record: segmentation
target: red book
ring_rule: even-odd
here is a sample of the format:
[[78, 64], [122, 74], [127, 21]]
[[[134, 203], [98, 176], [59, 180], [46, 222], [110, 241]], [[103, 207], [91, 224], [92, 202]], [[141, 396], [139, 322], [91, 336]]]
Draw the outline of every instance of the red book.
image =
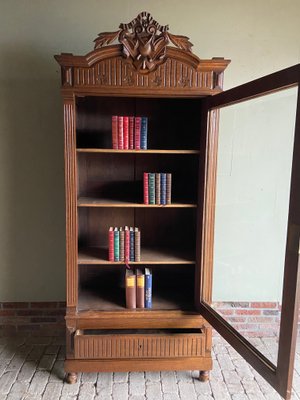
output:
[[110, 227], [109, 230], [109, 239], [108, 237], [109, 243], [109, 261], [114, 261], [114, 231], [113, 227]]
[[140, 148], [140, 144], [141, 126], [141, 117], [136, 117], [135, 120], [135, 149], [139, 150]]
[[124, 149], [123, 134], [123, 116], [118, 116], [118, 149]]
[[134, 149], [134, 118], [135, 117], [131, 116], [129, 118], [129, 149]]
[[144, 178], [143, 182], [144, 190], [144, 204], [149, 204], [149, 196], [148, 179], [148, 173], [144, 172]]
[[129, 263], [130, 253], [130, 234], [128, 226], [125, 226], [125, 262]]
[[129, 118], [128, 116], [124, 116], [123, 119], [123, 136], [124, 144], [123, 142], [124, 147], [122, 148], [127, 149], [129, 149]]
[[112, 116], [112, 148], [114, 149], [118, 149], [118, 116], [114, 116], [116, 115]]

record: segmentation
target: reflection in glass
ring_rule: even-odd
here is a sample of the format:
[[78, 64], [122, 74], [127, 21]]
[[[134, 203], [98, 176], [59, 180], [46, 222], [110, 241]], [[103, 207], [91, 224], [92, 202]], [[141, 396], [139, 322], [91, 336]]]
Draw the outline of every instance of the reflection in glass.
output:
[[277, 359], [286, 238], [291, 171], [297, 94], [297, 88], [290, 88], [272, 94], [221, 109], [218, 152], [215, 233], [213, 289], [213, 307], [257, 348], [276, 365]]

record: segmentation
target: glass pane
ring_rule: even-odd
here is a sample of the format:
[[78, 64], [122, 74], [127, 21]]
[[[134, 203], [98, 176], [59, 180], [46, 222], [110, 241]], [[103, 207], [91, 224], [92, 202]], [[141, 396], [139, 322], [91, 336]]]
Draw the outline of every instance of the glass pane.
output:
[[213, 286], [212, 306], [235, 328], [276, 365], [277, 363], [278, 343], [281, 308], [289, 196], [297, 95], [298, 89], [294, 87], [220, 109], [220, 120], [217, 177]]

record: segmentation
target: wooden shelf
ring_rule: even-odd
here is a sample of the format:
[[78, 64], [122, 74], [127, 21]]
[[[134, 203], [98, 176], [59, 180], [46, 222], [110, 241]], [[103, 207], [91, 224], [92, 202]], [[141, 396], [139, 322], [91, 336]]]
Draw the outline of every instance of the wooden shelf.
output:
[[131, 202], [124, 200], [102, 199], [90, 197], [79, 197], [77, 203], [79, 207], [129, 207], [152, 208], [196, 208], [197, 206], [196, 204], [180, 203], [173, 203], [169, 205], [149, 205], [142, 203], [137, 203]]
[[181, 290], [159, 290], [153, 291], [152, 304], [152, 309], [140, 309], [130, 310], [125, 307], [125, 288], [111, 288], [107, 290], [97, 290], [94, 288], [91, 290], [85, 289], [80, 289], [78, 303], [78, 311], [87, 311], [91, 310], [96, 311], [124, 311], [129, 313], [136, 312], [147, 312], [151, 314], [151, 312], [167, 310], [195, 311], [192, 294], [187, 295], [187, 293]]
[[[195, 261], [191, 255], [191, 253], [184, 251], [176, 249], [148, 248], [141, 248], [141, 262], [129, 262], [130, 265], [161, 264], [187, 264], [194, 265]], [[108, 262], [108, 249], [106, 248], [91, 247], [87, 248], [78, 250], [78, 264], [88, 264], [111, 265], [124, 265], [124, 262]]]
[[113, 149], [93, 148], [77, 148], [76, 152], [81, 153], [107, 153], [128, 154], [199, 154], [201, 153], [197, 150], [160, 150], [156, 149], [138, 150], [121, 150]]

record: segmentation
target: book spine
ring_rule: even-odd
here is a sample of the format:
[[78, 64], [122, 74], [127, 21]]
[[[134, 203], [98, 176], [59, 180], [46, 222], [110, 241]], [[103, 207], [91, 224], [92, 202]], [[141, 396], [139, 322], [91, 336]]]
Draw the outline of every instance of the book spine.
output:
[[118, 116], [114, 116], [116, 115], [112, 116], [112, 148], [114, 149], [118, 149]]
[[148, 184], [149, 200], [149, 204], [155, 204], [155, 174], [153, 173], [149, 173], [148, 176]]
[[141, 233], [138, 228], [135, 228], [134, 233], [134, 261], [136, 262], [140, 262], [140, 251], [141, 237]]
[[156, 173], [155, 176], [155, 204], [161, 204], [160, 198], [161, 194], [161, 192], [160, 188], [161, 184], [160, 173]]
[[123, 132], [124, 144], [123, 142], [124, 149], [129, 149], [129, 118], [128, 116], [124, 116], [123, 119]]
[[167, 204], [171, 204], [171, 195], [172, 179], [172, 175], [171, 173], [167, 173], [166, 176], [166, 202]]
[[118, 149], [124, 149], [123, 132], [123, 116], [118, 116]]
[[125, 260], [125, 233], [123, 229], [124, 228], [120, 228], [119, 235], [119, 241], [120, 239], [119, 247], [120, 257], [120, 261], [124, 262]]
[[130, 232], [128, 227], [126, 225], [125, 230], [125, 255], [124, 253], [125, 258], [125, 262], [127, 262], [128, 263], [130, 259]]
[[112, 227], [110, 227], [109, 230], [108, 238], [109, 244], [109, 261], [113, 262], [114, 260], [114, 231]]
[[129, 118], [129, 149], [134, 149], [134, 118], [135, 117], [131, 116]]
[[162, 205], [166, 205], [166, 173], [161, 173], [161, 203]]
[[119, 256], [119, 233], [118, 228], [114, 228], [114, 261], [120, 261]]
[[144, 196], [144, 204], [149, 204], [149, 189], [148, 184], [149, 186], [148, 177], [148, 173], [145, 172], [143, 175], [143, 180]]
[[130, 227], [130, 248], [129, 261], [133, 261], [134, 263], [134, 259], [135, 253], [134, 255], [135, 250], [134, 241], [134, 231], [132, 227]]
[[136, 277], [132, 270], [126, 270], [125, 281], [126, 301], [126, 308], [133, 309], [137, 308], [136, 307]]
[[136, 307], [139, 308], [145, 308], [145, 277], [141, 270], [137, 270], [136, 279]]
[[141, 147], [140, 146], [141, 128], [141, 117], [135, 117], [135, 149], [140, 150]]
[[145, 274], [145, 308], [152, 308], [152, 273], [148, 268], [148, 272], [146, 273]]
[[147, 149], [147, 145], [148, 127], [148, 118], [146, 117], [141, 117], [141, 138], [140, 136], [141, 149]]

